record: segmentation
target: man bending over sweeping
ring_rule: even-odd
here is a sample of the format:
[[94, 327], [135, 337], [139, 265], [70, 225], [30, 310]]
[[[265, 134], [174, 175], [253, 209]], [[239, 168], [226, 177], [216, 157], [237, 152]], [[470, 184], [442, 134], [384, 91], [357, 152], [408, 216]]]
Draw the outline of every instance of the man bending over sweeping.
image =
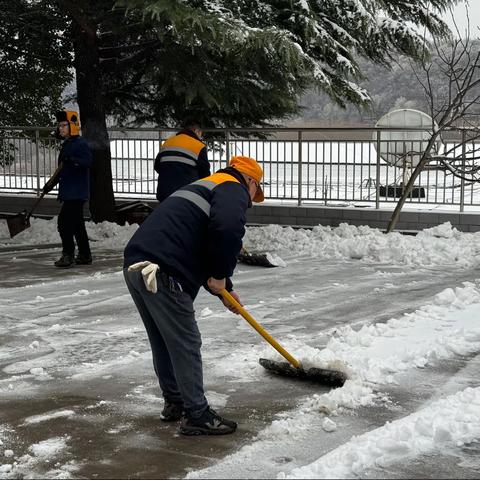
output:
[[[238, 424], [223, 418], [210, 408], [204, 393], [201, 347], [201, 337], [194, 314], [193, 303], [202, 284], [211, 294], [219, 296], [221, 290], [225, 288], [239, 301], [230, 279], [234, 270], [245, 232], [246, 210], [254, 202], [263, 202], [264, 196], [259, 183], [264, 173], [254, 158], [232, 157], [229, 167], [179, 189], [164, 200], [142, 224], [126, 246], [124, 254], [124, 275], [127, 286], [146, 328], [152, 351], [154, 367], [165, 402], [161, 417], [165, 421], [182, 420], [180, 432], [185, 435], [215, 435], [234, 433]], [[222, 300], [227, 308], [237, 313], [235, 309]]]
[[[89, 197], [89, 168], [92, 162], [92, 155], [86, 141], [80, 137], [80, 126], [78, 113], [74, 111], [62, 110], [55, 114], [58, 122], [56, 136], [63, 140], [58, 159], [58, 163], [61, 169], [57, 177], [48, 181], [43, 188], [44, 194], [49, 193], [59, 182], [58, 200], [63, 203], [58, 218], [58, 229], [62, 243], [62, 256], [53, 264], [59, 268], [68, 268], [74, 265], [84, 265], [92, 263], [91, 251], [85, 226], [83, 210], [84, 203]], [[75, 238], [78, 249], [78, 254], [75, 258]]]

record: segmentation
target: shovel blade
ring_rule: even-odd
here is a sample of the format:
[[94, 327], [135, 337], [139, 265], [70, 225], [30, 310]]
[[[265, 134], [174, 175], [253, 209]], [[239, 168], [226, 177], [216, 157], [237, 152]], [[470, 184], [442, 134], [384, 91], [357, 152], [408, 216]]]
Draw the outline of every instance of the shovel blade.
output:
[[26, 229], [30, 227], [30, 222], [28, 217], [26, 211], [24, 211], [12, 217], [7, 217], [7, 224], [9, 231], [11, 239], [12, 238]]
[[277, 265], [272, 264], [268, 258], [266, 254], [257, 254], [243, 251], [239, 254], [238, 259], [239, 262], [250, 265], [259, 266], [270, 268], [277, 267]]
[[267, 370], [278, 375], [306, 380], [334, 387], [341, 387], [347, 379], [346, 373], [340, 371], [327, 369], [315, 368], [310, 368], [306, 369], [302, 368], [297, 368], [286, 362], [275, 361], [263, 358], [259, 358], [259, 363]]

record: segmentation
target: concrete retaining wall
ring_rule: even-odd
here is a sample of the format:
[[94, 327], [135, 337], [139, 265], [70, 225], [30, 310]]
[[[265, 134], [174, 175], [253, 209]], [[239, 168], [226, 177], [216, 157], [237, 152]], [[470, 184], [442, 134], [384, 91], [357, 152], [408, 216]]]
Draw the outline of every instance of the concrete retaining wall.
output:
[[[376, 210], [372, 208], [359, 208], [351, 207], [345, 208], [318, 206], [294, 206], [265, 204], [263, 205], [256, 205], [248, 211], [247, 220], [249, 224], [272, 224], [289, 225], [299, 227], [311, 227], [319, 224], [333, 226], [337, 226], [341, 223], [348, 223], [354, 225], [368, 225], [375, 228], [385, 229], [391, 216], [391, 210]], [[414, 210], [410, 210], [402, 212], [396, 229], [402, 231], [416, 231], [435, 226], [448, 221], [460, 231], [471, 232], [480, 231], [480, 213], [462, 213], [458, 212]], [[14, 195], [0, 195], [0, 213], [17, 213], [25, 209], [31, 208], [36, 200], [36, 196]], [[35, 213], [44, 216], [53, 216], [58, 214], [61, 204], [53, 197], [44, 198]], [[144, 201], [154, 207], [158, 204], [155, 200]], [[123, 199], [117, 200], [118, 204], [138, 199]], [[86, 206], [84, 215], [89, 216], [88, 207]]]
[[[372, 208], [357, 208], [353, 207], [345, 208], [308, 206], [297, 207], [293, 206], [259, 205], [250, 209], [247, 219], [249, 223], [262, 224], [275, 224], [312, 227], [319, 224], [333, 226], [337, 226], [341, 223], [346, 223], [354, 225], [368, 225], [373, 228], [386, 229], [393, 210], [376, 210]], [[448, 221], [460, 231], [471, 232], [480, 231], [480, 213], [467, 213], [440, 211], [410, 210], [401, 212], [400, 217], [396, 230], [405, 231], [416, 231], [435, 226]]]

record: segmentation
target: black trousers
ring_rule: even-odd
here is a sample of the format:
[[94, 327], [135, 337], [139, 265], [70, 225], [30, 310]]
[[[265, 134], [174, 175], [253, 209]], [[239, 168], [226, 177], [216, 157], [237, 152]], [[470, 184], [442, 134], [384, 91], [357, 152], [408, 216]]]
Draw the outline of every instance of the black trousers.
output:
[[91, 254], [83, 213], [83, 208], [85, 201], [81, 200], [68, 200], [63, 202], [61, 210], [58, 217], [58, 229], [62, 242], [62, 249], [64, 254], [72, 255], [73, 256], [75, 252], [75, 245], [74, 240], [75, 238], [78, 248], [78, 253], [82, 255], [89, 255]]

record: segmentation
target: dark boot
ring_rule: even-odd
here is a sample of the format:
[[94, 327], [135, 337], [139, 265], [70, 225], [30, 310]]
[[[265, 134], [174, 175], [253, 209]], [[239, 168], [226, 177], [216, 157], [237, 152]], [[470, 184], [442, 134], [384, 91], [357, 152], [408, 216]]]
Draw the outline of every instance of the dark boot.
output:
[[74, 264], [74, 257], [75, 256], [63, 253], [59, 260], [55, 261], [54, 265], [59, 268], [69, 268], [73, 266]]
[[88, 265], [92, 264], [92, 258], [91, 254], [78, 254], [75, 259], [75, 264], [80, 265]]
[[184, 411], [183, 404], [165, 402], [165, 404], [160, 417], [162, 421], [167, 422], [171, 422], [180, 420], [184, 416]]
[[179, 432], [184, 435], [220, 435], [234, 433], [237, 427], [237, 423], [223, 418], [212, 409], [209, 406], [208, 409], [203, 413], [201, 417], [197, 419], [189, 418], [184, 418]]

